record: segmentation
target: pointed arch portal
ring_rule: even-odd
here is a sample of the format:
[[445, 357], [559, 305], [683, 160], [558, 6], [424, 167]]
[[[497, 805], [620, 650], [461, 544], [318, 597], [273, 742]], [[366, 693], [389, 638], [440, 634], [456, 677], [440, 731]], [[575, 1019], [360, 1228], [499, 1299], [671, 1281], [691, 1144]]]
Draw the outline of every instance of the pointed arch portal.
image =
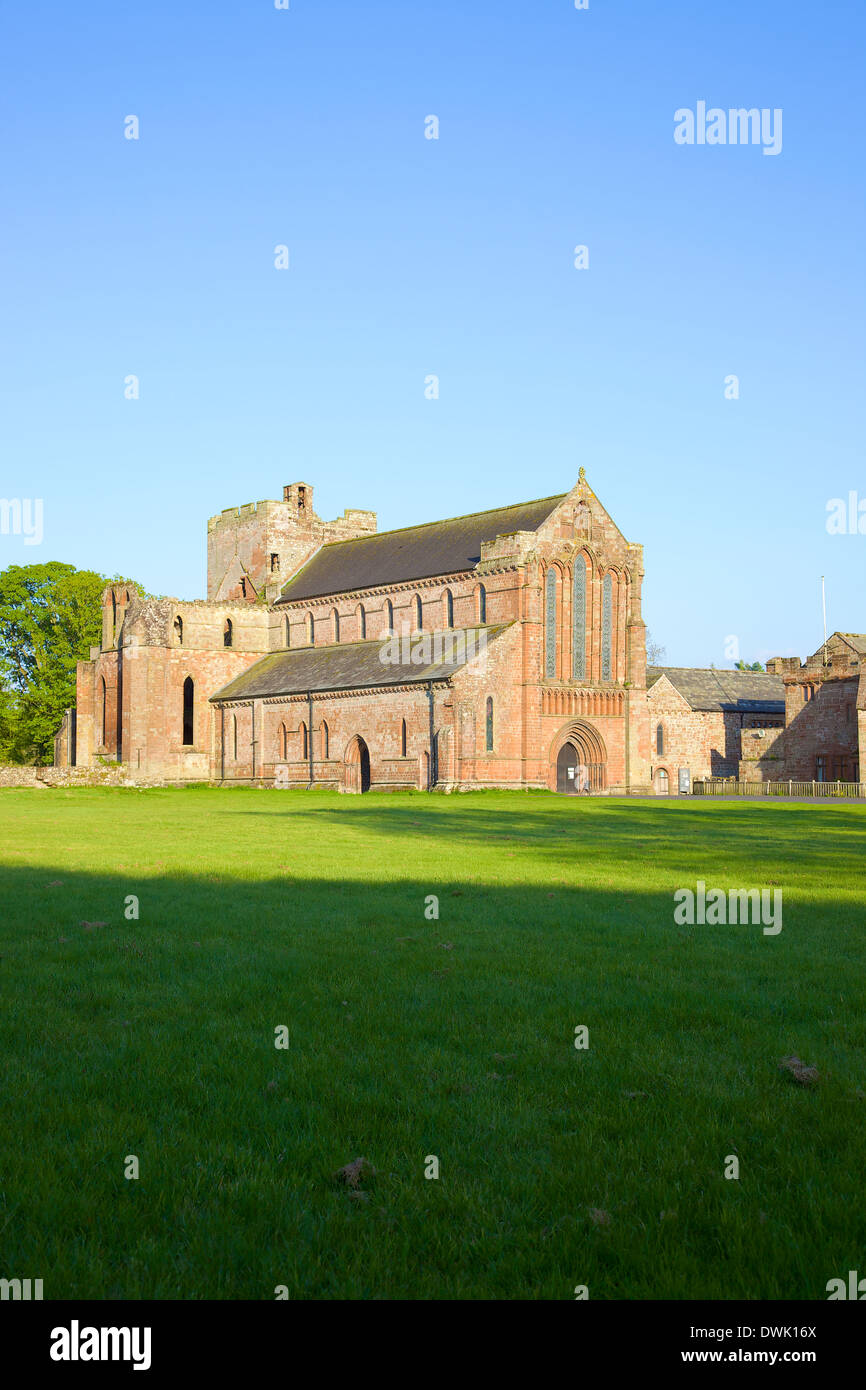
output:
[[589, 793], [605, 791], [607, 787], [607, 756], [604, 742], [596, 728], [585, 721], [575, 721], [560, 732], [554, 742], [551, 772], [551, 782], [557, 791], [567, 794]]
[[346, 751], [345, 764], [344, 789], [348, 792], [367, 792], [370, 787], [370, 758], [368, 746], [362, 738], [356, 735], [350, 742]]

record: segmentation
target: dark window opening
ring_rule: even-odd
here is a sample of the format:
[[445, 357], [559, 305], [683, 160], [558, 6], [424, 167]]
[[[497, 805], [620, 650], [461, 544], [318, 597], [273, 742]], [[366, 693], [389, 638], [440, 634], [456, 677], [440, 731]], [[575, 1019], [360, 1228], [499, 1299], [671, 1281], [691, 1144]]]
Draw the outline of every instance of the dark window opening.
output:
[[233, 641], [233, 625], [231, 619], [226, 619], [224, 627], [224, 647], [228, 648], [232, 647]]
[[492, 697], [488, 697], [486, 703], [486, 751], [491, 752], [493, 749], [494, 728], [493, 721], [493, 702]]
[[401, 722], [401, 756], [405, 757], [407, 753], [407, 726], [406, 721], [404, 718]]
[[279, 557], [277, 553], [271, 553], [270, 558], [270, 568], [272, 573], [277, 572], [279, 568]]
[[485, 586], [481, 585], [479, 589], [479, 623], [487, 623], [487, 599]]
[[174, 627], [179, 645], [183, 645], [183, 621], [179, 614], [174, 621]]
[[183, 746], [192, 746], [194, 742], [194, 683], [191, 677], [187, 677], [184, 682], [183, 689]]
[[657, 725], [656, 738], [656, 748], [657, 756], [663, 756], [665, 751], [664, 742], [664, 729], [662, 724]]

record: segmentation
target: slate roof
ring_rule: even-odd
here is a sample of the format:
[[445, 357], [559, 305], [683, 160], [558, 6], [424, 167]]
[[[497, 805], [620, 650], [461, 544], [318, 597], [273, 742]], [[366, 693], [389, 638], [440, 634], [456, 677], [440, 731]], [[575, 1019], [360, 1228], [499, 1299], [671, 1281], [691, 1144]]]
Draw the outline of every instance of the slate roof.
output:
[[469, 570], [480, 560], [482, 542], [491, 541], [499, 535], [536, 530], [567, 494], [559, 495], [459, 517], [324, 545], [284, 587], [277, 603], [290, 602]]
[[653, 667], [647, 669], [647, 687], [665, 675], [693, 710], [722, 711], [736, 710], [754, 713], [783, 714], [785, 707], [785, 689], [781, 677], [761, 672], [693, 668]]
[[860, 654], [866, 656], [866, 634], [838, 633], [835, 634], [843, 638]]
[[[284, 650], [267, 655], [209, 698], [213, 702], [370, 687], [419, 683], [450, 677], [478, 653], [480, 634], [485, 633], [487, 642], [495, 640], [511, 623], [425, 634], [433, 646], [431, 663], [421, 666], [384, 661], [379, 654], [386, 645], [384, 639]], [[453, 638], [475, 636], [475, 646], [470, 648], [468, 640], [464, 640], [462, 656], [457, 642], [449, 657], [446, 644], [437, 656], [436, 639], [445, 639], [449, 634]], [[409, 643], [411, 650], [417, 637]]]

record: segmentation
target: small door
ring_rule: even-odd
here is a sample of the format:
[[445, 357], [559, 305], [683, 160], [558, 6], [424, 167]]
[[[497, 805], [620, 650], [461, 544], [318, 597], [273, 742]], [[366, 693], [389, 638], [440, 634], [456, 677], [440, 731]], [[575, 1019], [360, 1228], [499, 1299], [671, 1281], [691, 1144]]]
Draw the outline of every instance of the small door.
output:
[[578, 761], [577, 752], [571, 744], [565, 744], [559, 753], [557, 760], [557, 791], [566, 794], [578, 794]]
[[360, 789], [362, 793], [367, 792], [370, 787], [370, 759], [368, 747], [365, 742], [360, 741]]

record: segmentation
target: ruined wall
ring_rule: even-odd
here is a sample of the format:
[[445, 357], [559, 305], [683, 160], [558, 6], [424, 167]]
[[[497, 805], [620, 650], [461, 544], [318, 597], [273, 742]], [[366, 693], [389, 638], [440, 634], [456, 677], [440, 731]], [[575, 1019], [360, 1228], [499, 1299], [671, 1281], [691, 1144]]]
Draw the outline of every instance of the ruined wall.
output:
[[341, 517], [329, 522], [322, 521], [313, 511], [313, 488], [306, 484], [296, 483], [285, 486], [283, 501], [267, 500], [227, 509], [208, 520], [208, 599], [212, 601], [245, 597], [250, 602], [260, 594], [271, 601], [277, 597], [281, 587], [322, 544], [374, 533], [377, 525], [376, 513], [348, 508]]

